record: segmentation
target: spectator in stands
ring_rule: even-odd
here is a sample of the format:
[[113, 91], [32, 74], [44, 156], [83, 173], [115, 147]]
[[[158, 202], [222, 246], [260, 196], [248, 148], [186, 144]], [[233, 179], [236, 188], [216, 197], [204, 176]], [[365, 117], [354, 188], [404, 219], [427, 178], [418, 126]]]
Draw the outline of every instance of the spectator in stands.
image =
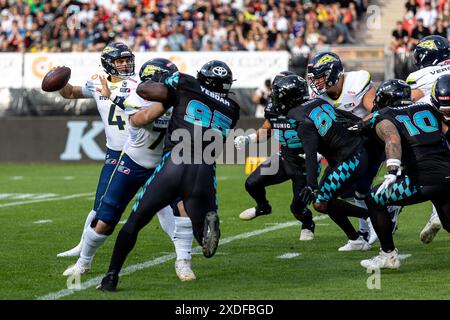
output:
[[330, 20], [326, 20], [323, 24], [324, 26], [321, 30], [320, 34], [325, 38], [323, 39], [326, 44], [340, 44], [344, 43], [344, 37], [342, 33]]
[[[346, 1], [339, 0], [311, 1], [285, 0], [281, 1], [245, 0], [141, 0], [73, 0], [69, 1], [47, 0], [0, 0], [0, 16], [1, 50], [18, 50], [18, 45], [11, 46], [5, 42], [11, 30], [13, 21], [17, 21], [18, 34], [25, 33], [24, 40], [13, 41], [29, 51], [35, 51], [50, 45], [52, 51], [64, 51], [72, 50], [97, 51], [108, 40], [123, 41], [139, 51], [150, 50], [199, 50], [203, 49], [208, 50], [278, 50], [288, 48], [290, 43], [299, 36], [303, 36], [311, 49], [326, 42], [331, 44], [352, 43], [352, 37], [348, 31], [356, 28], [356, 20], [364, 12], [366, 0]], [[38, 39], [47, 41], [45, 45], [37, 45]], [[155, 43], [155, 39], [161, 39], [162, 44]], [[67, 27], [70, 40], [64, 32]]]
[[419, 41], [421, 39], [431, 34], [429, 28], [425, 27], [422, 19], [418, 19], [417, 21], [417, 25], [413, 30], [411, 36], [411, 44], [415, 46]]
[[435, 30], [433, 33], [435, 35], [439, 35], [445, 38], [448, 38], [447, 33], [447, 29], [448, 28], [444, 27], [444, 23], [443, 23], [442, 19], [438, 19], [437, 22]]
[[295, 38], [293, 45], [291, 43], [290, 50], [291, 55], [290, 66], [290, 70], [294, 72], [303, 77], [305, 77], [306, 73], [307, 66], [311, 53], [311, 49], [306, 45], [305, 40], [303, 36], [299, 36]]
[[434, 26], [438, 17], [438, 13], [437, 10], [432, 8], [431, 1], [427, 0], [424, 4], [424, 7], [419, 10], [416, 15], [416, 19], [421, 19], [423, 20], [423, 24], [425, 28], [430, 28]]
[[417, 9], [419, 6], [416, 0], [408, 0], [406, 4], [405, 5], [405, 12], [404, 16], [407, 16], [410, 12], [412, 16], [415, 16], [417, 12]]
[[259, 87], [254, 93], [252, 97], [252, 102], [257, 106], [256, 108], [255, 117], [259, 118], [263, 118], [264, 116], [264, 109], [267, 104], [270, 92], [271, 92], [271, 81], [270, 79], [266, 79], [263, 86]]
[[392, 47], [395, 49], [404, 45], [408, 44], [409, 39], [409, 35], [407, 31], [403, 28], [403, 24], [402, 21], [397, 21], [396, 25], [396, 29], [392, 32]]

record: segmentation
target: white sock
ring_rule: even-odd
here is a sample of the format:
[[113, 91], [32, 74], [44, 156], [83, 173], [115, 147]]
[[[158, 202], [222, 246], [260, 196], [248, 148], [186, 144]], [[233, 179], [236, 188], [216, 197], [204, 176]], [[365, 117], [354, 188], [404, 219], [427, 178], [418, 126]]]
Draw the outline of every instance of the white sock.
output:
[[432, 213], [430, 217], [430, 220], [438, 216], [437, 210], [436, 209], [434, 205], [432, 207]]
[[80, 244], [83, 241], [84, 233], [87, 228], [90, 227], [90, 226], [96, 215], [96, 211], [95, 210], [91, 210], [86, 219], [85, 222], [82, 235], [81, 234]]
[[[367, 206], [364, 200], [364, 196], [360, 194], [357, 192], [355, 192], [355, 195], [354, 202], [357, 207], [367, 209]], [[359, 221], [359, 231], [363, 233], [368, 232], [369, 232], [370, 229], [366, 219], [360, 218]]]
[[161, 226], [163, 230], [167, 233], [171, 240], [174, 236], [175, 226], [175, 216], [173, 215], [173, 211], [171, 207], [170, 206], [166, 206], [157, 213], [158, 218]]
[[176, 250], [177, 260], [185, 259], [186, 260], [191, 260], [192, 241], [194, 237], [192, 227], [192, 223], [189, 217], [175, 217], [175, 230], [173, 238], [173, 242]]
[[80, 260], [86, 263], [90, 263], [92, 260], [98, 248], [101, 247], [106, 240], [108, 236], [106, 235], [98, 234], [92, 227], [88, 227], [84, 233], [84, 240], [82, 245], [82, 249], [80, 255]]

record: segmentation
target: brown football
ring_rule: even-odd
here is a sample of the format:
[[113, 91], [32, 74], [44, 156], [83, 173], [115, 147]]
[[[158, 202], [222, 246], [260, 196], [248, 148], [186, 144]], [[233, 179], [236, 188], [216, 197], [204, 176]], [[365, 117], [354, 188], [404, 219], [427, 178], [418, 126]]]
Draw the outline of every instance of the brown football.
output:
[[71, 74], [71, 69], [67, 67], [63, 66], [61, 67], [57, 67], [49, 71], [45, 76], [42, 81], [41, 87], [43, 91], [50, 92], [58, 91], [64, 87], [68, 82], [70, 78]]

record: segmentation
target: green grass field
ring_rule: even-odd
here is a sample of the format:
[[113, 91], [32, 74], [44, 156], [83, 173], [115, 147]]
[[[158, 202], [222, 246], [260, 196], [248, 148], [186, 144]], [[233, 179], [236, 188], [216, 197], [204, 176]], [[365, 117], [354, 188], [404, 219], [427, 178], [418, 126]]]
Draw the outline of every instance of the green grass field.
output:
[[[198, 280], [187, 283], [180, 282], [174, 273], [173, 247], [167, 236], [163, 233], [156, 218], [141, 232], [137, 245], [125, 262], [129, 274], [121, 276], [118, 293], [113, 294], [101, 293], [94, 288], [107, 268], [118, 228], [95, 257], [92, 272], [82, 277], [82, 291], [66, 290], [66, 278], [61, 275], [66, 267], [76, 261], [72, 258], [57, 258], [56, 254], [77, 244], [84, 220], [91, 207], [101, 164], [77, 165], [2, 165], [0, 171], [0, 299], [32, 299], [45, 298], [80, 299], [277, 299], [450, 299], [450, 236], [442, 230], [431, 245], [423, 245], [419, 239], [419, 234], [429, 215], [432, 204], [426, 203], [406, 208], [402, 212], [395, 240], [401, 254], [410, 255], [398, 270], [381, 271], [381, 290], [368, 290], [367, 285], [369, 274], [359, 264], [360, 260], [375, 255], [379, 248], [378, 242], [370, 252], [343, 253], [336, 251], [347, 239], [326, 215], [317, 224], [315, 241], [303, 243], [298, 240], [299, 228], [290, 213], [291, 183], [270, 187], [268, 196], [274, 209], [273, 214], [250, 221], [239, 221], [238, 214], [254, 204], [244, 189], [245, 174], [243, 166], [218, 166], [218, 184], [222, 237], [217, 254], [211, 259], [206, 259], [200, 254], [193, 255], [193, 268]], [[289, 259], [277, 258], [287, 253], [295, 253], [299, 255]], [[122, 219], [126, 219], [131, 209], [127, 209]]]

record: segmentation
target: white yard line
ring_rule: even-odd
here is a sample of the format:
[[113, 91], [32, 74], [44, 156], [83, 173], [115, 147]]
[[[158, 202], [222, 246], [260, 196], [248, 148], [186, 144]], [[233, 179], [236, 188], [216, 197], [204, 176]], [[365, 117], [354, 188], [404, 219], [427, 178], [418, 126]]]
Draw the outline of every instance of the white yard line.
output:
[[35, 224], [44, 224], [51, 223], [54, 221], [50, 220], [39, 220], [37, 221], [32, 222]]
[[300, 253], [286, 253], [277, 257], [279, 259], [291, 259], [297, 257], [301, 255]]
[[[38, 300], [56, 300], [73, 294], [79, 291], [88, 289], [97, 285], [101, 282], [103, 275], [91, 279], [80, 284], [80, 289], [76, 290], [72, 289], [65, 289], [47, 294], [36, 298]], [[298, 225], [298, 222], [289, 222], [287, 223], [283, 223], [270, 227], [253, 231], [222, 239], [219, 245], [224, 245], [237, 240], [247, 239], [248, 238], [270, 232]], [[120, 276], [128, 275], [141, 270], [170, 261], [176, 258], [176, 254], [174, 253], [164, 255], [152, 260], [145, 261], [145, 262], [129, 266], [125, 268], [121, 271]], [[329, 217], [326, 215], [314, 217], [314, 221], [322, 220]], [[201, 247], [197, 247], [192, 250], [193, 254], [201, 252]]]
[[0, 204], [0, 208], [15, 206], [27, 204], [45, 202], [53, 201], [66, 200], [90, 196], [96, 193], [92, 192], [91, 192], [89, 193], [74, 194], [60, 197], [44, 199], [40, 199], [23, 201], [14, 202], [2, 204]]

